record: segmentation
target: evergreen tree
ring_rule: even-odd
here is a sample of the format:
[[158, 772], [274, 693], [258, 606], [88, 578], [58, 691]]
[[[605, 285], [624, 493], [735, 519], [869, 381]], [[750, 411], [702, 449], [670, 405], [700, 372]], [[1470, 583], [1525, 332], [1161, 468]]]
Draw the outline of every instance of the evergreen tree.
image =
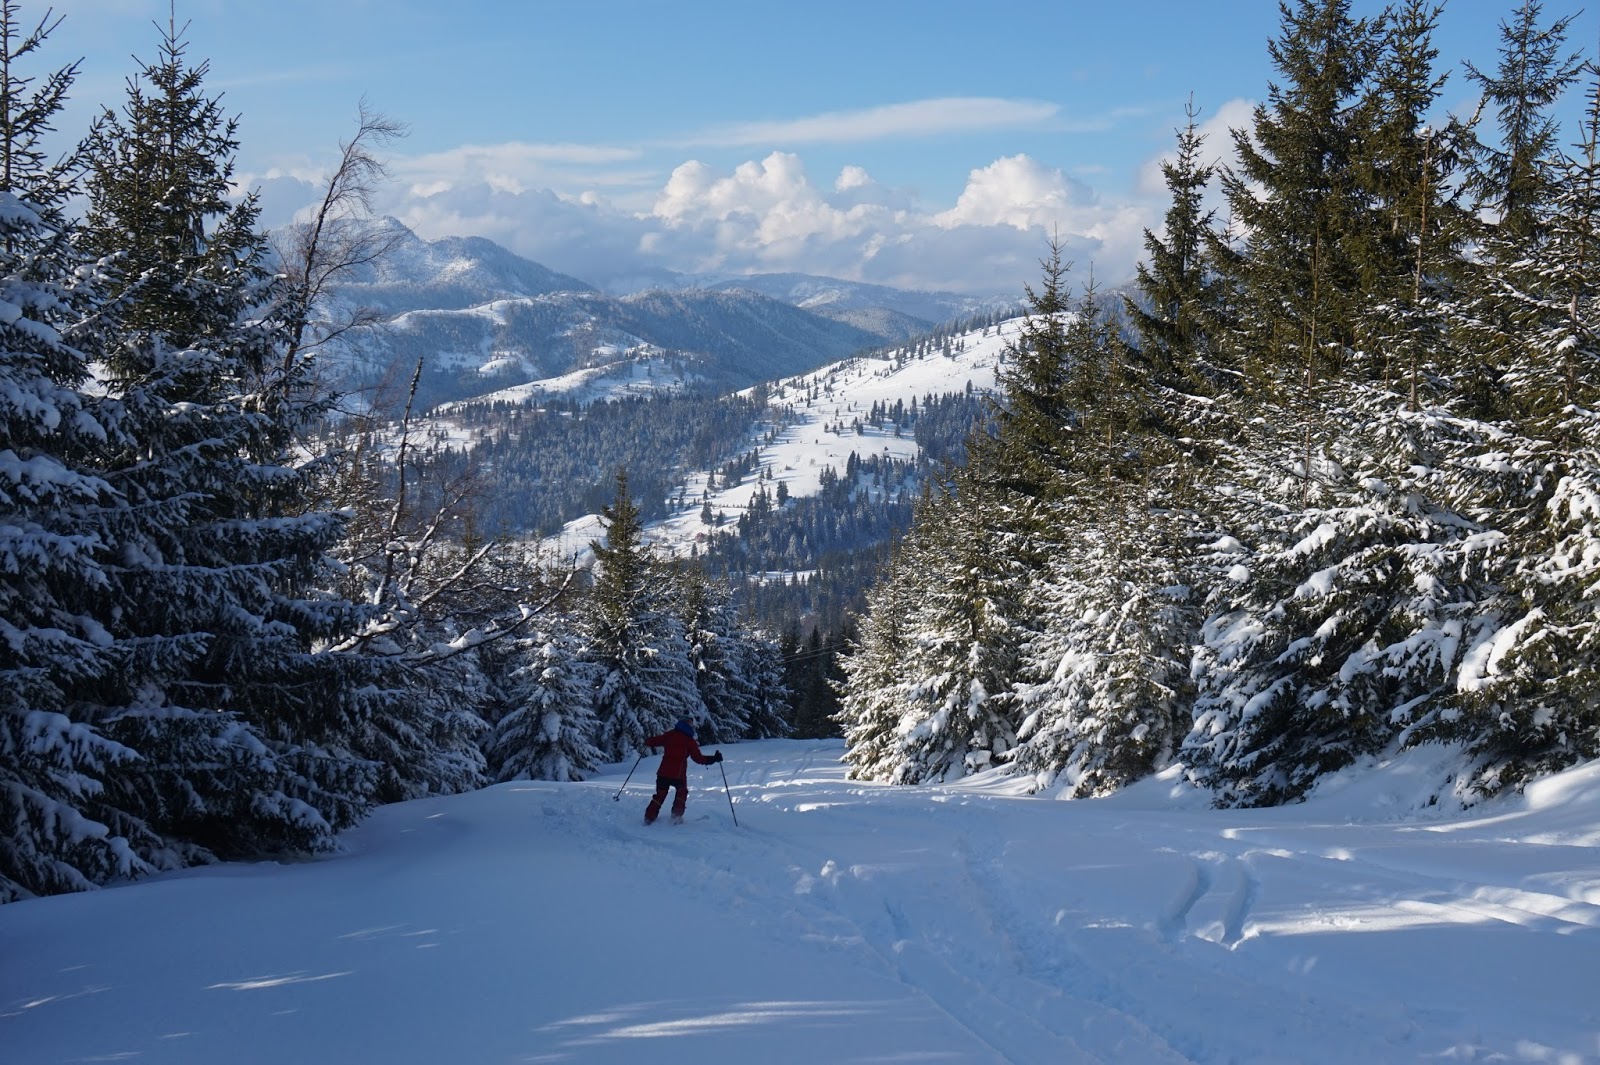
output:
[[1451, 343], [1443, 326], [1443, 305], [1453, 299], [1466, 271], [1461, 249], [1474, 231], [1475, 222], [1461, 206], [1459, 170], [1471, 133], [1453, 118], [1437, 128], [1428, 119], [1447, 79], [1432, 70], [1438, 53], [1432, 40], [1443, 8], [1429, 0], [1407, 0], [1390, 11], [1378, 59], [1363, 101], [1365, 136], [1355, 165], [1382, 221], [1365, 281], [1373, 296], [1358, 321], [1366, 367], [1355, 376], [1405, 390], [1414, 411], [1446, 387], [1442, 374], [1453, 371], [1460, 359], [1445, 351]]
[[72, 693], [115, 676], [120, 667], [118, 649], [93, 611], [95, 596], [109, 583], [95, 527], [122, 502], [84, 458], [107, 436], [100, 410], [83, 391], [103, 337], [96, 275], [74, 248], [64, 206], [73, 192], [70, 161], [52, 166], [42, 148], [76, 73], [73, 65], [34, 79], [25, 72], [58, 22], [44, 21], [28, 31], [15, 3], [0, 4], [0, 303], [8, 312], [0, 316], [0, 903], [31, 895], [82, 889], [150, 868], [139, 853], [150, 854], [160, 845], [147, 825], [121, 817], [114, 831], [102, 815], [104, 782], [118, 767], [142, 755], [108, 738]]
[[593, 742], [597, 724], [590, 701], [595, 685], [594, 666], [583, 659], [577, 634], [563, 625], [521, 641], [509, 696], [511, 711], [498, 722], [487, 748], [492, 778], [502, 781], [520, 779], [569, 781], [582, 779], [604, 760]]
[[1227, 495], [1223, 534], [1214, 542], [1202, 634], [1193, 662], [1199, 688], [1183, 758], [1197, 778], [1217, 791], [1220, 801], [1264, 806], [1299, 799], [1322, 775], [1420, 736], [1419, 723], [1445, 711], [1463, 648], [1483, 626], [1478, 613], [1498, 535], [1474, 520], [1473, 491], [1464, 491], [1451, 469], [1468, 464], [1473, 428], [1435, 409], [1412, 413], [1403, 397], [1376, 389], [1356, 388], [1337, 417], [1351, 429], [1333, 447], [1313, 505], [1287, 505], [1299, 489], [1271, 467], [1234, 466], [1239, 480]]
[[1010, 700], [1019, 642], [1019, 568], [1016, 548], [997, 517], [998, 498], [978, 477], [958, 475], [924, 515], [931, 525], [907, 561], [922, 570], [917, 607], [906, 621], [908, 641], [897, 667], [902, 704], [892, 755], [892, 780], [901, 784], [958, 776], [998, 764], [1014, 747], [1016, 724]]
[[1165, 216], [1162, 236], [1145, 229], [1144, 244], [1148, 258], [1135, 265], [1139, 299], [1125, 298], [1126, 313], [1137, 334], [1140, 353], [1162, 379], [1170, 381], [1181, 376], [1192, 389], [1211, 391], [1223, 386], [1214, 363], [1217, 334], [1224, 318], [1225, 285], [1209, 258], [1214, 213], [1203, 202], [1216, 168], [1200, 160], [1205, 138], [1197, 128], [1198, 112], [1191, 101], [1186, 107], [1187, 125], [1178, 133], [1175, 158], [1160, 164], [1171, 202]]
[[1543, 228], [1543, 214], [1557, 187], [1552, 168], [1560, 129], [1549, 111], [1583, 68], [1579, 53], [1566, 51], [1565, 37], [1574, 15], [1541, 27], [1543, 4], [1538, 0], [1522, 0], [1511, 21], [1500, 23], [1499, 64], [1491, 75], [1466, 62], [1467, 76], [1482, 89], [1482, 105], [1493, 109], [1500, 135], [1499, 146], [1478, 142], [1468, 185], [1479, 202], [1496, 213], [1496, 227], [1514, 248], [1537, 240]]
[[1108, 484], [1106, 496], [1089, 515], [1060, 516], [1058, 524], [1067, 538], [1054, 546], [1048, 568], [1028, 587], [1026, 613], [1034, 621], [1022, 647], [1016, 689], [1019, 742], [1011, 760], [1018, 770], [1032, 774], [1040, 789], [1062, 780], [1075, 798], [1106, 794], [1168, 765], [1188, 731], [1193, 697], [1189, 668], [1198, 626], [1185, 540], [1192, 516], [1154, 508], [1141, 486]]
[[594, 705], [599, 728], [594, 741], [606, 760], [620, 760], [644, 748], [644, 739], [667, 730], [679, 717], [702, 721], [705, 709], [697, 689], [682, 621], [667, 607], [662, 592], [666, 584], [643, 542], [639, 510], [629, 494], [627, 472], [617, 471], [614, 501], [601, 510], [606, 526], [606, 541], [591, 543], [597, 566], [587, 619], [588, 656], [597, 668]]
[[[910, 615], [919, 594], [920, 540], [930, 526], [919, 520], [908, 530], [886, 575], [867, 593], [868, 610], [860, 624], [860, 634], [851, 653], [843, 659], [837, 724], [844, 737], [849, 778], [859, 780], [893, 780], [902, 763], [897, 741], [908, 706], [903, 681], [903, 662], [911, 647]], [[930, 505], [925, 501], [919, 515]]]
[[84, 145], [88, 206], [82, 242], [92, 253], [109, 255], [120, 272], [121, 335], [106, 356], [108, 407], [118, 413], [101, 460], [105, 479], [130, 503], [97, 530], [115, 569], [99, 615], [128, 650], [119, 679], [82, 695], [97, 704], [105, 732], [147, 755], [122, 770], [107, 788], [108, 799], [160, 826], [181, 860], [331, 846], [334, 831], [357, 820], [371, 800], [379, 768], [350, 751], [351, 715], [382, 713], [388, 694], [374, 687], [368, 663], [314, 652], [342, 636], [356, 618], [350, 604], [324, 593], [331, 582], [329, 550], [341, 534], [341, 518], [304, 507], [305, 476], [291, 465], [291, 448], [319, 408], [305, 401], [304, 366], [274, 374], [287, 335], [276, 316], [253, 197], [228, 200], [236, 126], [203, 91], [206, 66], [189, 67], [177, 31], [168, 27], [155, 61], [129, 82], [124, 110], [103, 112]]
[[793, 734], [800, 738], [821, 738], [841, 735], [835, 718], [840, 712], [840, 699], [837, 686], [845, 678], [838, 665], [842, 637], [830, 632], [825, 636], [819, 625], [813, 625], [806, 641], [802, 642], [796, 630], [786, 632], [779, 646], [782, 662], [782, 685], [787, 693], [787, 720], [792, 724]]
[[1250, 370], [1261, 385], [1291, 390], [1312, 405], [1321, 379], [1342, 373], [1343, 362], [1355, 339], [1352, 326], [1370, 291], [1363, 280], [1382, 231], [1370, 191], [1362, 186], [1356, 161], [1362, 156], [1366, 114], [1361, 107], [1361, 88], [1375, 58], [1377, 37], [1371, 22], [1351, 18], [1349, 0], [1296, 0], [1280, 4], [1280, 36], [1268, 45], [1272, 61], [1283, 82], [1270, 85], [1267, 102], [1256, 107], [1250, 128], [1232, 131], [1239, 167], [1224, 174], [1222, 186], [1234, 218], [1248, 236], [1243, 256], [1229, 264], [1242, 272], [1235, 280], [1250, 300], [1241, 321]]
[[1592, 70], [1589, 106], [1577, 156], [1559, 162], [1560, 187], [1543, 218], [1543, 252], [1531, 261], [1495, 263], [1487, 273], [1496, 291], [1480, 305], [1475, 334], [1505, 371], [1499, 383], [1512, 419], [1463, 456], [1479, 485], [1475, 509], [1490, 516], [1507, 541], [1479, 594], [1478, 637], [1463, 657], [1454, 717], [1441, 724], [1443, 734], [1470, 741], [1474, 761], [1464, 779], [1475, 791], [1492, 793], [1600, 754], [1600, 683], [1591, 667], [1597, 638], [1595, 562], [1600, 549], [1594, 502], [1600, 495], [1600, 431], [1596, 425], [1596, 371], [1600, 366], [1600, 267], [1600, 74]]
[[1009, 344], [997, 378], [1005, 399], [995, 412], [993, 439], [976, 441], [980, 466], [995, 471], [1001, 486], [1029, 500], [1043, 501], [1055, 490], [1064, 433], [1072, 413], [1067, 390], [1073, 369], [1069, 352], [1069, 332], [1072, 322], [1066, 276], [1071, 264], [1062, 262], [1060, 245], [1052, 241], [1047, 258], [1042, 261], [1043, 276], [1038, 291], [1027, 288], [1028, 315], [1014, 341]]

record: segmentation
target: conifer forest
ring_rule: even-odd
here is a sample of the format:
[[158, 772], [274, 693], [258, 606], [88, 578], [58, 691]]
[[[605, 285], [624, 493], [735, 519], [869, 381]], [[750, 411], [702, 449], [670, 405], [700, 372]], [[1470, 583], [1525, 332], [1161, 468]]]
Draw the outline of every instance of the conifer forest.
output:
[[[350, 402], [326, 366], [329, 351], [368, 324], [329, 294], [385, 248], [363, 212], [397, 124], [365, 107], [309, 223], [267, 233], [254, 194], [233, 186], [241, 131], [177, 26], [153, 29], [121, 99], [105, 102], [86, 131], [55, 128], [79, 69], [53, 60], [50, 13], [0, 3], [0, 902], [78, 890], [205, 862], [324, 852], [377, 805], [522, 779], [570, 781], [643, 754], [646, 739], [689, 717], [705, 742], [843, 734], [852, 777], [912, 786], [994, 769], [1090, 798], [1175, 766], [1224, 806], [1294, 803], [1330, 772], [1422, 744], [1459, 750], [1446, 791], [1471, 801], [1600, 755], [1600, 65], [1534, 0], [1505, 14], [1496, 64], [1452, 75], [1479, 103], [1474, 113], [1440, 119], [1445, 76], [1434, 40], [1443, 5], [1407, 0], [1360, 18], [1348, 0], [1284, 0], [1270, 50], [1275, 75], [1247, 123], [1214, 144], [1191, 103], [1162, 171], [1170, 202], [1130, 285], [1109, 291], [1047, 244], [992, 395], [906, 396], [909, 407], [862, 409], [864, 423], [916, 437], [917, 463], [856, 454], [811, 496], [792, 499], [759, 468], [760, 437], [785, 419], [766, 389], [472, 411], [498, 428], [467, 451], [425, 446], [404, 393], [392, 410]], [[670, 510], [688, 469], [754, 486], [750, 508], [731, 518], [707, 512], [703, 550], [670, 556], [652, 548], [646, 525]], [[604, 528], [584, 566], [539, 549], [540, 539], [587, 512]], [[1552, 103], [1570, 91], [1587, 101], [1579, 129], [1558, 125]]]

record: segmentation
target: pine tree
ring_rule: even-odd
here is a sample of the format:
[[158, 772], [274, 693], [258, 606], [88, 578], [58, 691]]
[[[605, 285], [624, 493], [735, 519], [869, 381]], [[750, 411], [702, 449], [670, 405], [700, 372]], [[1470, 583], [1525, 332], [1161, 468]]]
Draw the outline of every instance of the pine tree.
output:
[[1064, 781], [1074, 798], [1106, 794], [1169, 765], [1189, 728], [1193, 696], [1189, 662], [1199, 631], [1185, 540], [1193, 515], [1151, 506], [1151, 496], [1142, 486], [1107, 484], [1105, 497], [1087, 513], [1060, 514], [1056, 525], [1065, 539], [1053, 544], [1049, 566], [1027, 589], [1029, 632], [1022, 646], [1016, 688], [1019, 742], [1011, 760], [1019, 771], [1032, 774], [1037, 788]]
[[846, 743], [845, 761], [850, 779], [893, 781], [902, 763], [897, 743], [902, 718], [908, 709], [903, 682], [903, 662], [911, 647], [910, 614], [919, 593], [920, 539], [930, 526], [919, 519], [907, 532], [887, 573], [867, 594], [867, 612], [861, 621], [859, 637], [852, 650], [841, 662], [843, 675], [836, 721]]
[[1029, 500], [1044, 501], [1055, 489], [1060, 450], [1071, 413], [1067, 392], [1072, 370], [1069, 352], [1069, 330], [1072, 325], [1066, 276], [1071, 264], [1062, 261], [1060, 244], [1052, 242], [1042, 263], [1043, 275], [1039, 290], [1027, 289], [1028, 314], [1016, 338], [1009, 343], [997, 377], [1005, 398], [995, 413], [993, 441], [976, 440], [980, 466], [995, 471], [1001, 486]]
[[498, 722], [487, 747], [492, 778], [502, 781], [518, 779], [570, 781], [583, 779], [604, 760], [592, 741], [597, 725], [590, 701], [595, 685], [594, 667], [582, 657], [580, 640], [563, 620], [556, 628], [521, 641], [509, 699], [512, 710]]
[[1135, 266], [1139, 299], [1125, 298], [1126, 313], [1137, 334], [1140, 353], [1164, 381], [1183, 378], [1190, 388], [1207, 392], [1226, 387], [1215, 364], [1218, 335], [1224, 318], [1225, 285], [1207, 255], [1212, 242], [1214, 212], [1205, 208], [1205, 194], [1217, 168], [1200, 160], [1205, 138], [1197, 126], [1198, 111], [1191, 102], [1186, 106], [1187, 125], [1178, 132], [1175, 159], [1162, 161], [1162, 173], [1171, 198], [1161, 237], [1146, 229], [1143, 237], [1147, 258]]
[[1432, 39], [1443, 8], [1429, 0], [1408, 0], [1390, 11], [1378, 61], [1363, 99], [1365, 137], [1355, 164], [1383, 222], [1365, 278], [1373, 297], [1358, 321], [1367, 367], [1355, 376], [1405, 390], [1414, 411], [1448, 387], [1443, 374], [1462, 362], [1449, 348], [1442, 306], [1453, 299], [1466, 271], [1461, 249], [1475, 229], [1475, 222], [1461, 206], [1459, 170], [1471, 134], [1454, 118], [1435, 129], [1428, 118], [1447, 80], [1432, 70], [1438, 53]]
[[1502, 22], [1499, 64], [1492, 75], [1467, 64], [1468, 75], [1482, 90], [1480, 109], [1492, 108], [1499, 131], [1499, 145], [1472, 138], [1466, 186], [1479, 213], [1492, 218], [1478, 239], [1482, 247], [1470, 277], [1472, 298], [1454, 309], [1458, 332], [1467, 338], [1468, 358], [1459, 382], [1468, 413], [1484, 418], [1521, 417], [1516, 396], [1508, 391], [1506, 377], [1526, 333], [1540, 330], [1521, 296], [1524, 290], [1538, 292], [1538, 271], [1529, 268], [1545, 258], [1561, 168], [1558, 123], [1549, 111], [1582, 70], [1579, 54], [1566, 52], [1565, 38], [1571, 17], [1541, 27], [1542, 3], [1523, 0], [1510, 22]]
[[83, 390], [103, 339], [102, 301], [95, 271], [73, 248], [65, 206], [74, 191], [71, 159], [52, 166], [42, 147], [76, 74], [75, 65], [35, 78], [25, 71], [59, 21], [44, 20], [28, 31], [14, 3], [0, 4], [0, 305], [7, 309], [0, 317], [0, 903], [31, 895], [83, 889], [150, 868], [139, 852], [150, 854], [159, 844], [148, 826], [124, 817], [114, 830], [101, 815], [105, 778], [142, 754], [108, 738], [72, 693], [115, 676], [120, 667], [118, 649], [93, 611], [95, 598], [108, 583], [95, 527], [122, 502], [85, 459], [106, 437], [104, 414]]
[[1268, 45], [1272, 60], [1283, 81], [1270, 86], [1267, 102], [1256, 107], [1250, 129], [1232, 131], [1240, 166], [1223, 174], [1223, 189], [1235, 221], [1249, 235], [1243, 256], [1229, 264], [1243, 272], [1234, 280], [1249, 298], [1241, 336], [1250, 359], [1247, 367], [1260, 385], [1290, 391], [1312, 405], [1321, 380], [1339, 374], [1354, 339], [1353, 325], [1369, 291], [1363, 282], [1364, 268], [1382, 231], [1370, 192], [1362, 187], [1357, 166], [1365, 133], [1360, 91], [1375, 57], [1376, 37], [1372, 23], [1351, 18], [1349, 0], [1299, 0], [1281, 5], [1280, 36]]
[[1424, 736], [1432, 719], [1445, 714], [1464, 649], [1484, 627], [1478, 613], [1491, 582], [1485, 579], [1502, 537], [1473, 518], [1483, 497], [1463, 488], [1455, 470], [1472, 465], [1473, 427], [1436, 409], [1413, 412], [1402, 395], [1359, 386], [1348, 391], [1336, 417], [1350, 428], [1329, 453], [1314, 503], [1290, 506], [1299, 488], [1270, 467], [1237, 462], [1219, 537], [1213, 542], [1202, 633], [1193, 664], [1199, 688], [1182, 760], [1224, 802], [1264, 805], [1299, 799], [1325, 774]]
[[1474, 791], [1492, 793], [1600, 754], [1600, 680], [1590, 666], [1600, 634], [1595, 598], [1600, 539], [1595, 500], [1600, 499], [1600, 428], [1596, 422], [1596, 371], [1600, 364], [1600, 74], [1591, 70], [1589, 106], [1577, 156], [1561, 158], [1559, 189], [1541, 220], [1543, 253], [1528, 262], [1494, 263], [1487, 275], [1496, 288], [1474, 331], [1505, 370], [1500, 382], [1512, 419], [1462, 457], [1481, 485], [1478, 510], [1490, 514], [1507, 542], [1479, 597], [1477, 638], [1465, 654], [1452, 719], [1440, 723], [1443, 734], [1469, 740], [1474, 761], [1463, 779]]
[[1538, 0], [1522, 0], [1512, 20], [1500, 23], [1500, 61], [1492, 75], [1466, 62], [1467, 76], [1482, 89], [1482, 106], [1492, 107], [1500, 133], [1499, 146], [1478, 142], [1468, 187], [1480, 203], [1496, 213], [1496, 227], [1513, 246], [1536, 242], [1543, 227], [1543, 213], [1557, 187], [1552, 167], [1559, 135], [1558, 124], [1548, 111], [1578, 76], [1583, 64], [1578, 52], [1566, 52], [1565, 37], [1575, 15], [1559, 19], [1547, 26], [1540, 26], [1543, 4]]
[[764, 738], [787, 735], [791, 730], [784, 717], [789, 693], [783, 683], [781, 662], [776, 644], [759, 631], [741, 626], [726, 582], [712, 582], [703, 572], [682, 568], [675, 575], [682, 618], [689, 645], [689, 659], [707, 716], [700, 731], [707, 742], [724, 743], [746, 738]]
[[907, 562], [923, 571], [915, 610], [904, 622], [909, 640], [897, 668], [903, 706], [892, 751], [892, 779], [898, 783], [916, 783], [963, 775], [999, 763], [1014, 747], [1016, 724], [1011, 702], [1018, 646], [1021, 569], [1014, 543], [997, 517], [998, 497], [979, 477], [957, 475], [922, 515], [929, 526]]
[[206, 65], [188, 66], [177, 30], [168, 27], [155, 60], [129, 81], [124, 110], [103, 112], [84, 145], [88, 204], [82, 242], [92, 253], [108, 255], [120, 272], [121, 336], [106, 357], [108, 403], [118, 414], [101, 461], [105, 479], [130, 503], [98, 531], [117, 567], [100, 616], [129, 649], [120, 680], [86, 695], [99, 705], [105, 731], [148, 756], [125, 767], [108, 789], [108, 798], [160, 826], [181, 860], [331, 846], [333, 832], [361, 816], [373, 797], [379, 769], [349, 749], [356, 717], [384, 712], [387, 692], [373, 687], [371, 663], [313, 652], [336, 641], [358, 617], [349, 604], [324, 592], [331, 583], [329, 551], [341, 534], [341, 518], [305, 508], [305, 476], [291, 465], [291, 447], [319, 408], [306, 400], [302, 366], [275, 374], [287, 335], [275, 308], [253, 197], [229, 200], [236, 125], [203, 90]]
[[618, 470], [614, 501], [602, 510], [607, 540], [590, 544], [596, 559], [596, 573], [586, 621], [589, 660], [597, 666], [594, 706], [599, 727], [594, 741], [606, 760], [618, 760], [643, 749], [645, 739], [668, 729], [679, 717], [702, 721], [705, 708], [697, 690], [682, 621], [669, 609], [662, 594], [665, 584], [643, 541], [639, 510], [629, 494], [627, 472]]

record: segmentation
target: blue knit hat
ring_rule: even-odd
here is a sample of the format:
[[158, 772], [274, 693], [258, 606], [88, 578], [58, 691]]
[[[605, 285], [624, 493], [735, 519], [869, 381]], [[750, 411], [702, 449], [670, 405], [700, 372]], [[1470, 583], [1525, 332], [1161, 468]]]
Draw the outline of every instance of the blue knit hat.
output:
[[691, 738], [695, 737], [695, 730], [690, 720], [687, 717], [678, 719], [675, 725], [675, 730]]

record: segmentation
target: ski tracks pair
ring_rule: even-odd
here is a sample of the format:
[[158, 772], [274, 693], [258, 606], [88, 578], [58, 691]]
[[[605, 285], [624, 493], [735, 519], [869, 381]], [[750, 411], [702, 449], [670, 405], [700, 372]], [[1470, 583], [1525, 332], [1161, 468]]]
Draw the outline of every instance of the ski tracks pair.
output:
[[1171, 942], [1192, 935], [1232, 948], [1245, 937], [1247, 920], [1259, 894], [1260, 882], [1247, 856], [1241, 858], [1213, 852], [1187, 855], [1187, 877], [1155, 925], [1164, 940]]

